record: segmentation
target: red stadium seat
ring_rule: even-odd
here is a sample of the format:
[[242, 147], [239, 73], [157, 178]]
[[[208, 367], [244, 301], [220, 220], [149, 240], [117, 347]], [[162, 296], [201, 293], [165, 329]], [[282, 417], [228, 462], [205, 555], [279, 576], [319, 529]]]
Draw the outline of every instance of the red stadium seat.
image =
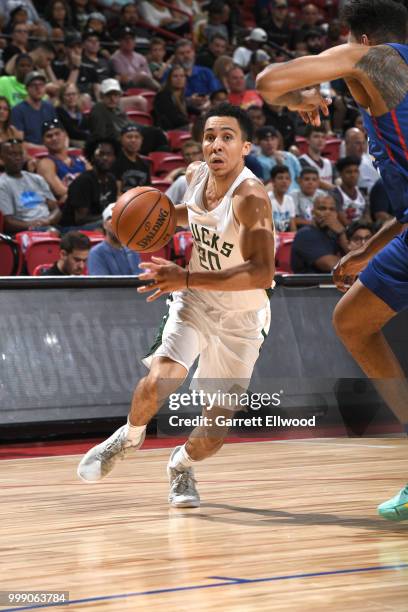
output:
[[35, 268], [40, 264], [53, 263], [59, 259], [60, 247], [60, 238], [56, 237], [51, 238], [45, 238], [42, 240], [35, 241], [28, 246], [25, 252], [25, 258], [28, 272], [31, 276]]
[[94, 230], [79, 230], [81, 234], [82, 234], [86, 235], [89, 239], [91, 243], [91, 247], [96, 245], [104, 240], [104, 235], [102, 232]]
[[35, 145], [31, 146], [28, 146], [26, 150], [27, 155], [30, 157], [40, 158], [45, 157], [49, 155], [49, 151], [48, 150], [45, 146], [41, 145]]
[[301, 155], [307, 153], [308, 146], [308, 142], [307, 141], [304, 137], [298, 136], [296, 136], [295, 141], [295, 143], [299, 150]]
[[152, 178], [151, 181], [151, 185], [162, 192], [166, 192], [167, 190], [171, 185], [171, 181], [166, 180], [159, 178]]
[[152, 170], [155, 176], [159, 176], [167, 173], [177, 168], [185, 168], [186, 164], [183, 157], [181, 155], [164, 152], [153, 152], [149, 154], [149, 158], [153, 163]]
[[53, 232], [44, 232], [32, 230], [25, 230], [27, 231], [22, 231], [15, 234], [15, 239], [18, 243], [24, 255], [28, 247], [32, 244], [36, 242], [42, 241], [45, 239], [52, 238], [50, 239], [57, 238], [59, 241], [59, 237]]
[[172, 151], [177, 152], [181, 150], [183, 143], [187, 141], [192, 139], [191, 133], [187, 131], [177, 130], [167, 130], [167, 135]]
[[125, 113], [129, 119], [129, 120], [133, 121], [138, 124], [143, 125], [152, 126], [153, 124], [153, 120], [150, 114], [141, 111], [135, 110], [129, 110]]
[[296, 232], [278, 232], [278, 245], [276, 253], [276, 264], [280, 271], [288, 272], [292, 272], [291, 265], [291, 251]]
[[146, 101], [148, 105], [147, 113], [151, 113], [153, 109], [154, 101], [156, 94], [156, 92], [150, 90], [137, 88], [130, 88], [123, 93], [124, 97], [128, 97], [137, 95], [143, 97]]
[[150, 262], [152, 257], [154, 256], [156, 257], [160, 257], [165, 259], [170, 260], [171, 254], [171, 248], [168, 244], [157, 251], [153, 252], [141, 252], [140, 254], [140, 258], [142, 262]]
[[15, 276], [20, 274], [21, 272], [23, 262], [23, 258], [20, 246], [12, 237], [4, 234], [0, 234], [0, 276]]
[[325, 146], [322, 153], [323, 156], [328, 158], [330, 161], [335, 162], [339, 159], [340, 148], [342, 140], [337, 138], [333, 138], [331, 139], [327, 139]]
[[173, 260], [179, 265], [183, 267], [187, 265], [190, 260], [193, 247], [193, 239], [191, 231], [181, 231], [174, 234], [172, 239], [173, 251]]
[[42, 271], [43, 271], [47, 270], [53, 266], [53, 263], [48, 263], [46, 264], [41, 264], [37, 265], [33, 271], [32, 276], [41, 276]]

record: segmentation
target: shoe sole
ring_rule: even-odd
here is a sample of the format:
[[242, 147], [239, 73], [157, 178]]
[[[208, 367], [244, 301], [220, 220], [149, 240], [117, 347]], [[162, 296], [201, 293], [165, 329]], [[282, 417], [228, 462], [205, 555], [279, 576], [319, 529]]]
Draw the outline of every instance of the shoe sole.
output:
[[385, 519], [388, 520], [397, 522], [400, 521], [408, 520], [408, 504], [402, 504], [402, 505], [389, 508], [384, 508], [378, 507], [378, 514]]
[[175, 503], [169, 502], [171, 507], [178, 508], [195, 508], [200, 507], [200, 501], [196, 501], [198, 502], [183, 502]]

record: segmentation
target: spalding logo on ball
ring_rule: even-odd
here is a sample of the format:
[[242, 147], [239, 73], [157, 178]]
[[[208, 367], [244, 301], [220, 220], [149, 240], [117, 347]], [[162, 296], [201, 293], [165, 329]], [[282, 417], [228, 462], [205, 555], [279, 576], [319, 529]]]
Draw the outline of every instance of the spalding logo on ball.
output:
[[153, 187], [136, 187], [124, 193], [117, 201], [112, 211], [112, 228], [121, 244], [139, 252], [148, 252], [157, 251], [169, 242], [176, 230], [176, 211], [174, 206], [167, 196]]

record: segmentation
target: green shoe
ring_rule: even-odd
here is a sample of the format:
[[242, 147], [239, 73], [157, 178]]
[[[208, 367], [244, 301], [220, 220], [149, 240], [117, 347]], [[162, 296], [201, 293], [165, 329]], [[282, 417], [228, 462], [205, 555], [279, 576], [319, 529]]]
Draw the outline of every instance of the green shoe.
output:
[[388, 520], [397, 521], [408, 520], [408, 484], [405, 488], [400, 491], [397, 495], [378, 506], [378, 511], [379, 515]]

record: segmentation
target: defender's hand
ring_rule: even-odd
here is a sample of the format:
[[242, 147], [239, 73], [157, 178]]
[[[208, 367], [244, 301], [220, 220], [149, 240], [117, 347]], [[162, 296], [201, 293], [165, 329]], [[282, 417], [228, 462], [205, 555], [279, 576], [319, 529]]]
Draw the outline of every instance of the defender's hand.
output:
[[155, 292], [147, 298], [147, 302], [153, 301], [165, 293], [169, 293], [176, 290], [185, 289], [187, 284], [187, 270], [174, 263], [159, 257], [153, 256], [151, 262], [144, 262], [138, 265], [147, 271], [137, 276], [141, 281], [149, 280], [154, 281], [148, 285], [141, 286], [136, 290], [140, 293]]
[[367, 259], [360, 251], [352, 251], [339, 260], [339, 261], [333, 269], [332, 274], [334, 283], [340, 291], [345, 292], [351, 287], [357, 278], [358, 274], [364, 269], [367, 263]]
[[320, 110], [325, 117], [329, 116], [329, 109], [328, 107], [332, 102], [331, 98], [324, 98], [320, 93], [319, 89], [314, 88], [301, 91], [301, 101], [297, 104], [289, 107], [290, 110], [298, 111], [304, 122], [316, 126], [321, 126]]

